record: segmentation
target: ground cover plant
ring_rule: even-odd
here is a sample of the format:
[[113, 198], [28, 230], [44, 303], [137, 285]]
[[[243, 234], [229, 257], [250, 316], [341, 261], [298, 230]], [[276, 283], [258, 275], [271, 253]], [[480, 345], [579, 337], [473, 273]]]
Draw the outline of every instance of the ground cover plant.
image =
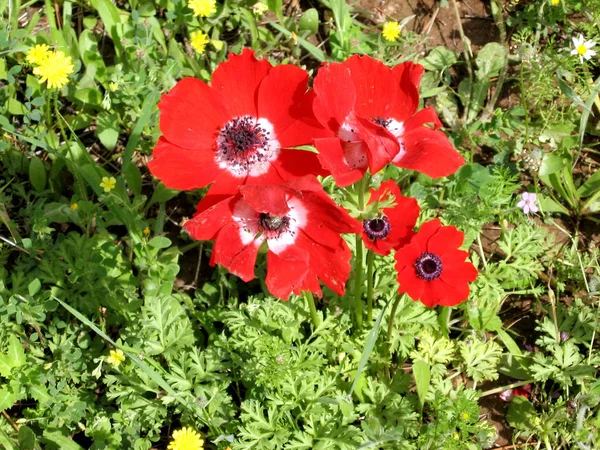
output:
[[84, 2], [0, 0], [0, 448], [10, 449], [485, 449], [489, 448], [594, 449], [600, 447], [599, 313], [600, 281], [600, 122], [600, 0], [389, 2], [370, 1], [92, 0]]

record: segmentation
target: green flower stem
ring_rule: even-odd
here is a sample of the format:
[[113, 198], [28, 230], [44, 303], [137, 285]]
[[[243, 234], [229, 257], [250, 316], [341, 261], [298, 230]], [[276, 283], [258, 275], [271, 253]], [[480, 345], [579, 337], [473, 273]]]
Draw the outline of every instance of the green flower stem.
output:
[[[396, 296], [396, 298], [392, 307], [388, 324], [387, 339], [388, 345], [391, 340], [393, 329], [393, 325], [397, 309], [399, 305], [402, 295], [398, 293]], [[391, 352], [388, 347], [388, 353], [391, 354]]]
[[315, 328], [315, 330], [321, 325], [321, 321], [317, 313], [316, 306], [315, 306], [313, 294], [309, 291], [304, 291], [303, 293], [309, 308], [313, 324]]
[[373, 251], [367, 250], [367, 305], [367, 312], [368, 322], [372, 321], [373, 300], [374, 280], [374, 260], [375, 254]]
[[55, 118], [60, 130], [61, 134], [62, 137], [65, 142], [65, 145], [68, 145], [68, 138], [65, 131], [62, 121], [62, 117], [59, 110], [58, 95], [58, 90], [55, 90], [54, 100]]
[[358, 234], [356, 236], [356, 250], [355, 273], [355, 309], [356, 321], [359, 328], [361, 328], [363, 322], [362, 293], [362, 281], [363, 269], [362, 265], [363, 253], [363, 249], [362, 236]]
[[481, 394], [481, 397], [483, 397], [491, 395], [500, 393], [508, 389], [519, 387], [528, 384], [535, 382], [535, 379], [530, 379], [528, 380], [514, 383], [506, 385], [486, 391]]
[[[363, 271], [362, 263], [363, 259], [363, 250], [362, 235], [357, 233], [356, 238], [355, 272], [355, 290], [354, 288], [355, 296], [355, 308], [356, 322], [358, 327], [361, 328], [363, 321], [362, 293]], [[358, 220], [362, 220], [362, 215], [364, 211], [364, 194], [367, 175], [365, 175], [358, 183], [358, 208], [361, 215]]]

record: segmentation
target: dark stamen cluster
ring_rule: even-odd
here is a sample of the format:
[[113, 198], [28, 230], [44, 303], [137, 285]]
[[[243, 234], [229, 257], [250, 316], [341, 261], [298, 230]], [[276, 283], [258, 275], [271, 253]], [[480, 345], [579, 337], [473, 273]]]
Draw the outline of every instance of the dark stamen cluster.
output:
[[290, 219], [288, 216], [276, 216], [266, 213], [260, 213], [258, 221], [259, 229], [262, 232], [267, 232], [269, 238], [278, 238], [281, 234], [289, 229]]
[[374, 117], [370, 120], [378, 125], [383, 126], [381, 127], [387, 128], [391, 122], [391, 120], [389, 119], [384, 119], [383, 117], [379, 116], [378, 117]]
[[370, 239], [374, 241], [377, 239], [383, 239], [388, 236], [391, 230], [391, 225], [386, 217], [380, 214], [379, 213], [378, 217], [370, 219], [363, 220], [363, 228], [365, 232]]
[[414, 265], [416, 272], [419, 277], [428, 281], [434, 280], [440, 277], [443, 269], [442, 261], [438, 255], [432, 253], [424, 252], [417, 260]]
[[218, 150], [221, 155], [230, 165], [240, 167], [247, 170], [255, 163], [265, 159], [265, 154], [259, 150], [265, 149], [268, 143], [270, 132], [257, 124], [256, 120], [250, 116], [245, 116], [236, 118], [229, 122], [220, 130], [218, 141]]

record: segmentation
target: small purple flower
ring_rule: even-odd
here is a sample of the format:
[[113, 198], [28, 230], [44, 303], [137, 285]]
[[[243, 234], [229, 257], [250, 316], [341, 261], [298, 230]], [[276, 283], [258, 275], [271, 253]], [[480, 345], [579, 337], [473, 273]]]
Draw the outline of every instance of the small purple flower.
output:
[[527, 344], [523, 347], [529, 352], [534, 352], [534, 348], [529, 344]]
[[568, 333], [564, 331], [562, 331], [560, 335], [561, 341], [566, 341], [569, 337]]
[[499, 394], [499, 396], [502, 400], [506, 402], [510, 402], [513, 398], [514, 396], [514, 392], [512, 388], [510, 388], [506, 390]]
[[523, 192], [521, 195], [522, 200], [517, 204], [517, 207], [521, 208], [525, 214], [529, 214], [530, 212], [534, 213], [538, 213], [538, 208], [536, 204], [537, 196], [535, 193]]

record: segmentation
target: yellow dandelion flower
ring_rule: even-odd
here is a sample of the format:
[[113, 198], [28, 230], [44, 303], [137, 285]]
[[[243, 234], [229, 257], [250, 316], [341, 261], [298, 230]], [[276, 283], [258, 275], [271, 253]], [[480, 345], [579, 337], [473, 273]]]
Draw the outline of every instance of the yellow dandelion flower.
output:
[[188, 5], [193, 11], [194, 15], [200, 17], [208, 17], [212, 15], [216, 12], [216, 0], [189, 0]]
[[469, 414], [466, 412], [462, 412], [460, 416], [462, 420], [468, 420], [469, 418]]
[[70, 205], [70, 207], [73, 211], [77, 211], [78, 209], [78, 204], [76, 203], [74, 203]]
[[69, 81], [68, 75], [73, 72], [74, 67], [70, 56], [66, 56], [62, 51], [58, 51], [54, 52], [49, 52], [46, 58], [40, 61], [33, 71], [34, 74], [40, 76], [40, 82], [42, 83], [47, 81], [48, 88], [61, 88], [66, 85]]
[[118, 83], [114, 82], [110, 82], [108, 86], [110, 91], [113, 92], [115, 92], [118, 88]]
[[113, 177], [102, 177], [102, 182], [100, 183], [100, 187], [104, 188], [104, 192], [109, 192], [115, 188], [116, 184], [116, 179]]
[[111, 350], [109, 353], [109, 357], [105, 360], [114, 367], [118, 367], [121, 363], [125, 361], [125, 356], [123, 352], [119, 349], [115, 350]]
[[254, 14], [258, 16], [262, 16], [264, 14], [268, 11], [268, 6], [264, 3], [260, 1], [258, 2], [257, 2], [252, 6], [252, 10]]
[[204, 53], [206, 46], [210, 41], [207, 34], [206, 34], [201, 31], [196, 31], [191, 34], [191, 45], [197, 53], [202, 54]]
[[183, 427], [182, 429], [174, 431], [172, 436], [173, 440], [167, 447], [168, 450], [202, 450], [204, 442], [199, 433], [194, 430], [190, 427]]
[[149, 236], [151, 232], [149, 227], [148, 226], [144, 228], [143, 233], [145, 236]]
[[50, 52], [50, 47], [45, 44], [38, 44], [28, 50], [26, 54], [26, 61], [30, 64], [36, 66], [38, 65], [49, 56]]
[[551, 0], [551, 4], [555, 6], [560, 4], [560, 0]]
[[385, 23], [383, 27], [382, 35], [384, 39], [388, 41], [393, 42], [397, 40], [401, 33], [401, 28], [400, 24], [396, 21], [391, 21]]

